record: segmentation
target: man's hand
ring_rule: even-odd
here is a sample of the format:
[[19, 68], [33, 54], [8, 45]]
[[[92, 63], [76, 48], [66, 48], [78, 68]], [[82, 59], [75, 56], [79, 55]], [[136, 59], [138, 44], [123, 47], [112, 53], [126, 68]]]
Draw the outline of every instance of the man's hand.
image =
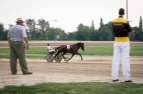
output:
[[29, 48], [29, 46], [24, 47], [28, 50]]
[[26, 47], [27, 51], [29, 49], [29, 45], [28, 38], [26, 37], [24, 38], [26, 45], [25, 49]]
[[10, 47], [10, 37], [8, 37], [7, 40], [9, 44]]

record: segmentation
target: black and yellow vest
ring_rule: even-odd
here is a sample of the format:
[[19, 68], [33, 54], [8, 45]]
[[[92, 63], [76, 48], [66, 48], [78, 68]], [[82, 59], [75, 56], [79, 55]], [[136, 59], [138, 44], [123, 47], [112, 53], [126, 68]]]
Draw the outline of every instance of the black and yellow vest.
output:
[[125, 42], [129, 41], [129, 35], [128, 37], [129, 33], [130, 31], [131, 33], [131, 30], [128, 20], [123, 18], [124, 17], [120, 16], [119, 17], [113, 20], [112, 22], [113, 28], [113, 32], [115, 37], [114, 41], [119, 42]]

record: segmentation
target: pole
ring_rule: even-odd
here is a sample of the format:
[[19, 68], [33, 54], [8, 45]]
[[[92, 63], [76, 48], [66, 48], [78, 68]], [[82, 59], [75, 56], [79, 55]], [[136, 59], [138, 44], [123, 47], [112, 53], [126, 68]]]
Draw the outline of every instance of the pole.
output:
[[55, 40], [55, 29], [54, 31], [54, 42]]
[[[54, 32], [54, 41], [56, 41], [56, 31], [55, 29]], [[53, 20], [53, 22], [57, 22], [57, 20]], [[56, 29], [56, 27], [54, 28]]]
[[128, 19], [128, 0], [126, 0], [126, 19]]

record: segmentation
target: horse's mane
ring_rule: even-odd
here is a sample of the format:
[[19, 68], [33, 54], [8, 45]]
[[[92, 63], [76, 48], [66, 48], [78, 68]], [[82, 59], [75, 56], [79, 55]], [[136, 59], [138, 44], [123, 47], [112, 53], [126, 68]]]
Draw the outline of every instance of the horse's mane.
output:
[[81, 44], [83, 42], [77, 42], [79, 43], [75, 43], [77, 44]]

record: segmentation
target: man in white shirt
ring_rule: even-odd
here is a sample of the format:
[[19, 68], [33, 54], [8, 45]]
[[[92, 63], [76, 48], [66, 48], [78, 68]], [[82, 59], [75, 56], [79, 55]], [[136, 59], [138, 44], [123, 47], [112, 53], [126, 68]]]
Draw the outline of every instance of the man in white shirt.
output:
[[[18, 18], [16, 22], [17, 24], [11, 27], [9, 30], [7, 37], [9, 43], [10, 49], [10, 64], [11, 72], [13, 75], [17, 74], [17, 59], [19, 59], [20, 65], [22, 72], [24, 75], [31, 74], [33, 73], [31, 72], [29, 72], [27, 67], [27, 63], [25, 57], [25, 47], [28, 51], [29, 47], [29, 44], [26, 32], [26, 30], [23, 24], [25, 22], [21, 19], [23, 18]], [[24, 40], [26, 44], [25, 46], [24, 44]]]
[[49, 53], [53, 54], [55, 52], [55, 48], [54, 50], [50, 45], [50, 43], [47, 43], [47, 49]]

